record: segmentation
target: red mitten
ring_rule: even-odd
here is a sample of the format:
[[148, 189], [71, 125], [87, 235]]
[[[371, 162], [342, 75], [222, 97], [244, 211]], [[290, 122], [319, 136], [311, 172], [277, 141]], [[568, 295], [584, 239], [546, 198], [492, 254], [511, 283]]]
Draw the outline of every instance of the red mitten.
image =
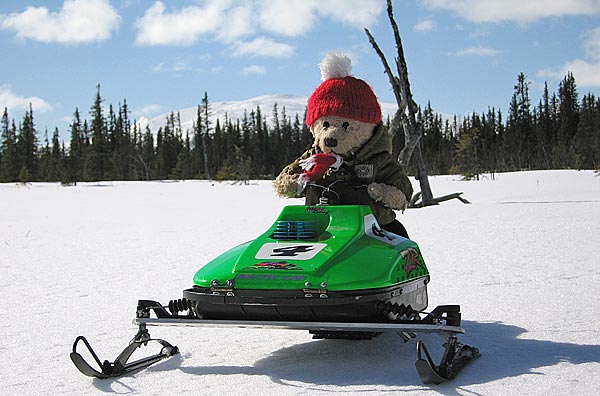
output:
[[299, 162], [300, 166], [305, 170], [303, 174], [298, 177], [298, 193], [301, 193], [309, 182], [317, 180], [324, 176], [330, 169], [337, 171], [343, 162], [343, 158], [335, 153], [317, 153]]

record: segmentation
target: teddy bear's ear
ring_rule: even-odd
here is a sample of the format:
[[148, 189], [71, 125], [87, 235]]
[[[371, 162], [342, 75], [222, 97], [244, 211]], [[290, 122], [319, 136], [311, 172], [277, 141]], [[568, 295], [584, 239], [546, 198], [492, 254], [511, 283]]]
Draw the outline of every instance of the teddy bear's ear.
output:
[[323, 59], [319, 65], [321, 73], [321, 78], [323, 82], [330, 79], [344, 78], [350, 76], [352, 71], [351, 60], [348, 56], [342, 53], [328, 53]]

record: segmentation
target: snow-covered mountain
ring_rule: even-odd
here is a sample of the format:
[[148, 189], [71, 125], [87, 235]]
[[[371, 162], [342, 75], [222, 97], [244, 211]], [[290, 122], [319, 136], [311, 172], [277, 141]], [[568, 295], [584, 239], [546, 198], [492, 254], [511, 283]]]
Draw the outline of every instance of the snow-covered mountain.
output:
[[[286, 115], [293, 120], [297, 113], [301, 121], [303, 121], [304, 112], [309, 97], [282, 94], [276, 94], [272, 95], [264, 95], [244, 100], [234, 101], [210, 102], [210, 109], [212, 113], [212, 125], [214, 125], [217, 119], [223, 121], [226, 117], [231, 120], [242, 119], [245, 111], [249, 114], [259, 106], [263, 115], [270, 126], [272, 122], [274, 105], [277, 104], [280, 117], [284, 108]], [[197, 110], [197, 106], [171, 111], [176, 114], [179, 113], [183, 131], [192, 130], [193, 124], [196, 118]], [[145, 118], [140, 119], [138, 123], [143, 129], [148, 125], [153, 133], [165, 125], [165, 121], [171, 112], [168, 112], [149, 119]], [[398, 106], [393, 103], [381, 103], [383, 118], [392, 117]]]

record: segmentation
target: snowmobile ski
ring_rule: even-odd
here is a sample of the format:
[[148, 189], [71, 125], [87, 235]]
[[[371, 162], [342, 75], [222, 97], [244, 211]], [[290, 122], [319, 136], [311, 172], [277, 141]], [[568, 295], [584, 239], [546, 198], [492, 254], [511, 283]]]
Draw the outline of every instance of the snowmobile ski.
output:
[[[70, 355], [71, 360], [80, 372], [87, 376], [103, 379], [117, 377], [130, 373], [144, 369], [157, 362], [179, 353], [178, 348], [161, 339], [151, 339], [148, 332], [141, 324], [140, 329], [128, 345], [118, 356], [113, 363], [107, 360], [102, 363], [86, 338], [82, 336], [77, 337], [73, 345], [73, 350]], [[159, 343], [162, 347], [159, 353], [128, 363], [128, 361], [134, 351], [152, 341]], [[76, 349], [81, 341], [85, 346], [97, 365], [100, 371], [90, 365]]]
[[450, 335], [446, 341], [444, 354], [439, 365], [435, 364], [424, 342], [420, 339], [417, 344], [417, 359], [415, 366], [421, 379], [424, 384], [432, 384], [436, 385], [453, 380], [468, 363], [480, 356], [479, 349], [459, 343], [455, 335]]

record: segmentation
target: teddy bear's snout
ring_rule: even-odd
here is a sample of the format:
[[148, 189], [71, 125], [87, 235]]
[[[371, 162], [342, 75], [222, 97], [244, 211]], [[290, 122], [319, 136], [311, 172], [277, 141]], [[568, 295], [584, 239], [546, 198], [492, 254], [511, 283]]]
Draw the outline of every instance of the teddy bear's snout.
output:
[[324, 141], [325, 146], [329, 147], [330, 148], [335, 147], [339, 144], [338, 143], [337, 139], [329, 137], [327, 138], [325, 138]]

